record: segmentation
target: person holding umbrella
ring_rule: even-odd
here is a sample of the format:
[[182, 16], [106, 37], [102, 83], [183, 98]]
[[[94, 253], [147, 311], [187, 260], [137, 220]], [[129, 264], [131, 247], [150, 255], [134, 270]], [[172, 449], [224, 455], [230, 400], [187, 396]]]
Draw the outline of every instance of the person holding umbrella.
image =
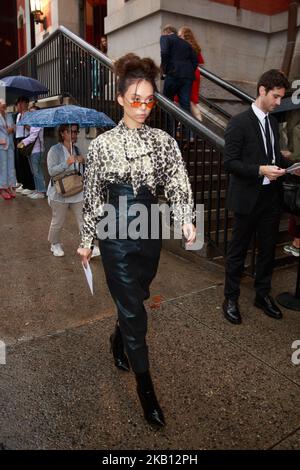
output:
[[[93, 109], [70, 105], [66, 105], [57, 107], [41, 109], [31, 113], [27, 113], [20, 122], [20, 124], [35, 127], [58, 127], [58, 143], [50, 148], [47, 157], [48, 172], [51, 177], [47, 192], [49, 204], [52, 210], [52, 218], [49, 231], [48, 239], [51, 244], [51, 250], [54, 256], [65, 256], [61, 242], [61, 233], [69, 207], [73, 211], [79, 228], [82, 224], [82, 209], [83, 195], [82, 191], [77, 192], [71, 196], [64, 196], [57, 191], [53, 179], [64, 172], [71, 173], [75, 169], [83, 174], [83, 167], [85, 159], [76, 144], [79, 131], [79, 127], [112, 127], [116, 124], [106, 115]], [[100, 255], [99, 247], [95, 247], [93, 251], [93, 257]]]
[[[73, 211], [80, 231], [83, 222], [82, 217], [83, 195], [82, 191], [72, 196], [66, 197], [56, 191], [56, 188], [51, 178], [47, 192], [49, 204], [52, 210], [52, 218], [48, 236], [48, 240], [51, 244], [51, 251], [53, 255], [58, 257], [65, 256], [61, 242], [61, 233], [67, 214], [69, 208]], [[61, 124], [58, 129], [58, 143], [50, 148], [47, 157], [47, 163], [49, 175], [53, 177], [65, 171], [74, 170], [74, 165], [77, 170], [83, 174], [83, 164], [85, 160], [76, 144], [79, 127], [77, 124], [70, 125], [66, 124]]]
[[[117, 89], [118, 103], [122, 106], [124, 115], [117, 127], [97, 137], [90, 145], [87, 160], [84, 182], [84, 221], [78, 253], [86, 266], [91, 254], [91, 248], [97, 232], [97, 225], [106, 211], [104, 204], [108, 201], [116, 217], [116, 234], [100, 240], [100, 246], [107, 283], [118, 311], [118, 321], [110, 340], [115, 366], [124, 371], [128, 371], [131, 365], [137, 382], [137, 391], [144, 413], [145, 419], [152, 425], [160, 427], [165, 425], [164, 415], [156, 396], [149, 369], [148, 347], [146, 343], [147, 315], [143, 302], [150, 296], [149, 288], [157, 270], [160, 256], [161, 242], [159, 237], [152, 237], [151, 216], [152, 206], [157, 207], [157, 188], [163, 188], [167, 199], [173, 206], [175, 219], [180, 223], [188, 245], [195, 241], [195, 228], [193, 224], [193, 196], [187, 172], [176, 141], [164, 131], [148, 127], [145, 122], [155, 104], [156, 78], [160, 71], [151, 58], [142, 59], [134, 54], [127, 54], [116, 61], [115, 70], [118, 80]], [[128, 232], [123, 236], [121, 226], [123, 220], [132, 221], [132, 207], [141, 203], [148, 213], [147, 236], [133, 237]], [[125, 196], [126, 204], [120, 203], [120, 196]]]
[[[23, 146], [22, 141], [24, 139], [29, 135], [29, 127], [19, 124], [19, 122], [28, 110], [29, 103], [29, 99], [33, 98], [37, 99], [38, 95], [44, 95], [48, 93], [48, 88], [43, 85], [40, 81], [23, 75], [17, 75], [13, 76], [7, 76], [0, 79], [0, 90], [3, 86], [5, 95], [10, 101], [15, 101], [17, 97], [16, 105], [18, 113], [17, 117], [15, 138], [17, 147], [18, 145]], [[17, 189], [18, 192], [24, 195], [29, 195], [33, 193], [35, 189], [35, 185], [28, 158], [22, 155], [17, 148], [15, 156], [15, 162], [17, 181], [21, 184]]]
[[[61, 124], [58, 129], [58, 137], [59, 143], [50, 148], [47, 157], [47, 163], [49, 175], [53, 177], [65, 171], [73, 171], [75, 167], [82, 175], [84, 170], [85, 157], [81, 153], [77, 145], [77, 136], [79, 132], [79, 128], [78, 124]], [[72, 209], [80, 231], [83, 223], [82, 215], [83, 199], [83, 192], [81, 191], [73, 196], [65, 197], [57, 192], [56, 188], [51, 178], [47, 192], [49, 204], [52, 210], [52, 218], [48, 235], [48, 240], [51, 244], [51, 251], [55, 257], [60, 257], [64, 256], [63, 247], [61, 241], [61, 235], [67, 214], [68, 209]], [[100, 255], [99, 247], [95, 247], [93, 251], [93, 256]]]

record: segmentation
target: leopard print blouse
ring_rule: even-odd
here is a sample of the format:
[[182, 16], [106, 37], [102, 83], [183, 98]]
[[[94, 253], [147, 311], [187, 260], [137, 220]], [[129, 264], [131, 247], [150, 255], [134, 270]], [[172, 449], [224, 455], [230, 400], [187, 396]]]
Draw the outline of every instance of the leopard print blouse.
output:
[[81, 233], [81, 247], [90, 248], [96, 235], [96, 225], [104, 214], [103, 205], [106, 201], [107, 185], [111, 183], [131, 184], [135, 196], [141, 186], [147, 186], [151, 193], [155, 195], [157, 186], [162, 187], [166, 198], [171, 205], [174, 218], [182, 224], [193, 221], [193, 196], [187, 172], [179, 149], [175, 140], [162, 130], [144, 125], [140, 128], [134, 129], [129, 129], [122, 119], [115, 128], [102, 134], [92, 141], [88, 151], [84, 181], [84, 198], [83, 217], [84, 221]]

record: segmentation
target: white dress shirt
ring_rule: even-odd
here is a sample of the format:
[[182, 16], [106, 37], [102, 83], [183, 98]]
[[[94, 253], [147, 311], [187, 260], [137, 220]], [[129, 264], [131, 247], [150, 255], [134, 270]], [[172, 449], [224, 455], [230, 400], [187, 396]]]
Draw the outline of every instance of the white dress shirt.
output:
[[29, 131], [23, 126], [18, 125], [18, 123], [22, 117], [22, 115], [20, 112], [17, 116], [16, 123], [16, 131], [15, 136], [17, 139], [20, 138], [24, 138], [28, 136], [29, 135]]
[[[261, 109], [257, 107], [255, 103], [251, 103], [253, 104], [251, 106], [253, 111], [257, 117], [259, 121], [259, 124], [265, 148], [266, 155], [268, 155], [267, 149], [266, 136], [266, 129], [265, 131], [266, 120], [265, 118], [267, 117], [269, 113], [264, 113]], [[269, 124], [269, 129], [272, 148], [272, 163], [274, 166], [275, 162], [274, 143], [274, 140], [275, 142], [273, 131], [271, 126]], [[265, 176], [263, 180], [263, 185], [268, 184], [270, 184], [270, 179]]]

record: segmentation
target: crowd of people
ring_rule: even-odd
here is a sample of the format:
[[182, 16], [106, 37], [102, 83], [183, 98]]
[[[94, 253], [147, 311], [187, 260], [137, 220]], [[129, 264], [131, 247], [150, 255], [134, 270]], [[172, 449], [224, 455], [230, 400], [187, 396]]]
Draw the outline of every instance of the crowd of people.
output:
[[[46, 192], [42, 160], [44, 147], [43, 140], [43, 129], [19, 125], [19, 122], [24, 114], [29, 110], [29, 99], [26, 97], [19, 97], [16, 103], [17, 115], [15, 123], [11, 114], [7, 112], [6, 102], [2, 98], [0, 102], [0, 152], [1, 156], [0, 161], [0, 196], [6, 200], [14, 199], [17, 192], [25, 196], [35, 199], [44, 198]], [[30, 145], [32, 150], [25, 156], [22, 151]], [[38, 107], [34, 105], [30, 109], [33, 113]]]
[[[59, 143], [51, 147], [47, 156], [47, 165], [50, 178], [48, 189], [46, 189], [43, 158], [44, 150], [44, 129], [40, 127], [30, 127], [26, 125], [19, 124], [25, 113], [37, 111], [39, 107], [34, 105], [29, 108], [29, 98], [22, 96], [17, 99], [16, 104], [17, 111], [16, 122], [12, 119], [12, 115], [7, 113], [5, 100], [0, 100], [0, 196], [6, 200], [15, 199], [17, 194], [34, 199], [44, 199], [47, 195], [52, 214], [48, 237], [51, 252], [57, 257], [64, 256], [63, 246], [61, 242], [61, 234], [68, 208], [73, 211], [80, 231], [82, 224], [83, 190], [72, 196], [66, 197], [58, 193], [51, 177], [74, 168], [83, 174], [85, 158], [76, 145], [79, 129], [78, 125], [61, 125], [58, 130], [58, 137]], [[100, 255], [99, 247], [95, 246], [93, 252], [93, 257]]]

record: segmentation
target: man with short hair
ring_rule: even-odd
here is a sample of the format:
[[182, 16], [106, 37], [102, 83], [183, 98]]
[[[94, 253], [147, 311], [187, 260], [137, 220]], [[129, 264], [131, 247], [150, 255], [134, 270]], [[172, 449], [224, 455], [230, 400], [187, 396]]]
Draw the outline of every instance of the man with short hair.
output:
[[282, 318], [282, 313], [270, 295], [272, 275], [276, 243], [282, 206], [281, 177], [286, 173], [285, 169], [292, 164], [282, 157], [279, 146], [279, 132], [277, 120], [269, 113], [279, 106], [282, 98], [289, 87], [289, 83], [283, 72], [273, 69], [264, 73], [259, 80], [257, 86], [257, 97], [255, 101], [247, 111], [233, 117], [229, 123], [225, 133], [225, 148], [224, 165], [225, 169], [230, 175], [227, 197], [227, 207], [234, 212], [232, 235], [227, 252], [223, 312], [226, 319], [232, 323], [237, 324], [242, 323], [238, 303], [240, 292], [240, 282], [244, 267], [244, 263], [252, 236], [256, 231], [258, 246], [255, 281], [256, 296], [254, 305], [271, 317], [277, 319]]
[[176, 28], [171, 25], [166, 25], [162, 31], [162, 35], [160, 39], [161, 55], [161, 68], [165, 81], [164, 80], [163, 94], [172, 101], [177, 94], [180, 106], [186, 111], [190, 113], [191, 112], [190, 103], [190, 98], [193, 81], [195, 77], [195, 71], [198, 64], [197, 55], [190, 44], [182, 38], [178, 37]]

